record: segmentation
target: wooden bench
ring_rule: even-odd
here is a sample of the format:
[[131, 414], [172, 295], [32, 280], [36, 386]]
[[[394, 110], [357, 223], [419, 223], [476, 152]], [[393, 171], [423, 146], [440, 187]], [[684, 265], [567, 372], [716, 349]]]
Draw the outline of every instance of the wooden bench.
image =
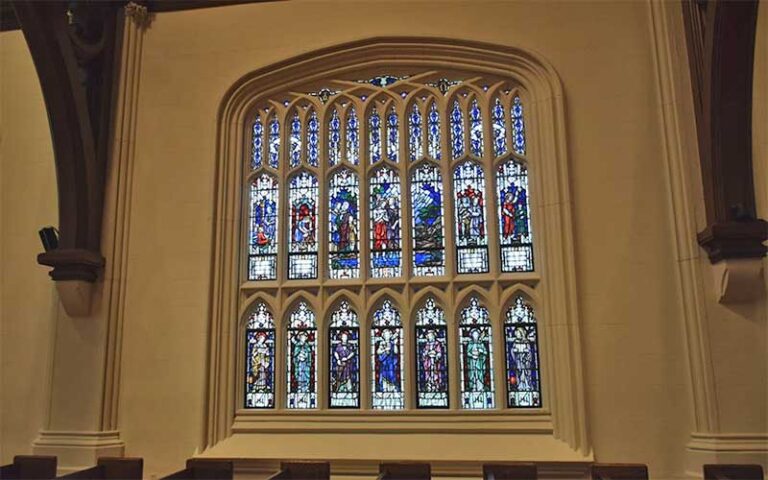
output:
[[163, 480], [232, 480], [233, 476], [233, 461], [206, 459], [189, 459], [186, 463], [186, 468], [164, 477]]
[[382, 463], [379, 467], [379, 480], [431, 480], [431, 471], [430, 464], [422, 463]]
[[7, 480], [48, 480], [56, 478], [57, 457], [53, 456], [32, 456], [20, 455], [14, 457], [13, 463], [0, 467], [0, 479]]
[[86, 469], [70, 473], [57, 478], [61, 479], [96, 480], [142, 480], [143, 466], [143, 459], [139, 458], [111, 457], [102, 457], [98, 459], [96, 466]]
[[643, 464], [593, 464], [591, 468], [591, 474], [592, 480], [648, 480], [648, 473], [647, 466]]
[[535, 464], [531, 463], [509, 463], [507, 464], [487, 464], [483, 465], [483, 478], [486, 480], [537, 480], [537, 468]]
[[763, 468], [759, 465], [741, 464], [712, 464], [703, 466], [704, 480], [764, 480]]
[[269, 478], [269, 480], [330, 480], [330, 464], [326, 462], [285, 462], [281, 464], [281, 470]]

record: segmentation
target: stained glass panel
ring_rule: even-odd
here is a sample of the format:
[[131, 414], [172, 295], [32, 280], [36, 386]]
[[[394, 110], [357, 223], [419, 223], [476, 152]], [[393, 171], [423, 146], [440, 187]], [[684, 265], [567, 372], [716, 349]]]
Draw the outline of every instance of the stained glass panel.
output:
[[291, 167], [296, 167], [300, 164], [301, 154], [301, 121], [297, 112], [295, 112], [291, 121], [290, 140], [289, 144], [290, 148], [290, 163]]
[[401, 275], [402, 238], [401, 233], [401, 193], [399, 177], [394, 170], [385, 167], [376, 171], [370, 181], [370, 219], [371, 276], [375, 278], [388, 277], [396, 277]]
[[341, 160], [341, 122], [337, 110], [334, 108], [328, 123], [328, 158], [330, 166], [338, 165]]
[[504, 108], [500, 100], [496, 98], [492, 108], [492, 127], [493, 135], [494, 153], [497, 157], [505, 154], [507, 150], [506, 131], [507, 133], [506, 121], [506, 117], [504, 112]]
[[352, 278], [358, 278], [359, 274], [359, 184], [357, 175], [348, 169], [341, 169], [332, 176], [329, 188], [329, 273], [331, 279]]
[[287, 332], [287, 408], [294, 409], [311, 409], [317, 407], [317, 343], [315, 315], [305, 302], [300, 302], [290, 316]]
[[440, 116], [435, 102], [432, 102], [428, 114], [428, 152], [430, 157], [436, 160], [440, 160], [441, 156], [441, 143]]
[[481, 166], [472, 162], [464, 162], [455, 168], [454, 175], [456, 242], [458, 273], [485, 273], [489, 270], [485, 213], [485, 194], [484, 173]]
[[251, 168], [256, 169], [261, 167], [263, 163], [263, 136], [264, 132], [263, 125], [261, 118], [257, 117], [254, 122], [252, 128], [252, 155]]
[[357, 165], [359, 162], [359, 124], [357, 114], [354, 106], [352, 106], [347, 113], [346, 126], [346, 160], [353, 165]]
[[404, 388], [402, 371], [403, 359], [403, 331], [399, 313], [389, 300], [385, 300], [379, 309], [374, 312], [371, 333], [372, 377], [372, 408], [377, 409], [393, 410], [404, 408]]
[[526, 151], [525, 133], [524, 129], [523, 110], [523, 106], [519, 97], [515, 97], [513, 103], [511, 111], [513, 144], [514, 150], [517, 154], [524, 155]]
[[275, 332], [273, 316], [264, 303], [258, 303], [253, 310], [246, 325], [246, 373], [245, 396], [245, 408], [273, 408], [275, 395], [274, 373], [275, 359]]
[[270, 167], [277, 169], [279, 164], [280, 152], [280, 124], [276, 115], [273, 115], [270, 125], [269, 136], [269, 163]]
[[470, 105], [469, 112], [470, 140], [470, 150], [473, 155], [481, 159], [483, 155], [483, 140], [484, 142], [483, 129], [482, 112], [477, 99], [473, 99]]
[[314, 167], [317, 167], [319, 163], [319, 121], [316, 113], [313, 109], [310, 114], [307, 126], [307, 160], [309, 164]]
[[541, 407], [541, 392], [536, 320], [533, 307], [519, 295], [506, 313], [505, 328], [505, 356], [506, 360], [507, 406], [513, 408]]
[[528, 272], [534, 269], [533, 245], [528, 196], [528, 176], [526, 166], [514, 160], [510, 160], [499, 165], [497, 172], [497, 197], [499, 208], [499, 226], [501, 257], [501, 272]]
[[387, 116], [387, 158], [393, 162], [398, 162], [399, 148], [399, 123], [397, 114], [394, 107], [392, 107]]
[[451, 134], [452, 156], [453, 159], [457, 159], [463, 156], [465, 151], [464, 140], [464, 124], [463, 113], [458, 101], [455, 101], [452, 108], [450, 118]]
[[462, 408], [469, 409], [490, 409], [495, 407], [492, 356], [492, 330], [488, 310], [480, 304], [477, 298], [471, 297], [468, 306], [461, 310], [460, 317], [459, 331], [461, 384], [461, 400]]
[[418, 105], [414, 102], [409, 117], [409, 150], [410, 160], [413, 161], [420, 159], [423, 155], [422, 137], [422, 116]]
[[357, 315], [351, 308], [347, 301], [342, 301], [331, 316], [329, 332], [330, 364], [330, 399], [329, 404], [331, 408], [360, 408], [360, 395], [359, 324]]
[[413, 234], [413, 274], [418, 275], [445, 275], [444, 245], [443, 190], [442, 177], [437, 166], [425, 163], [417, 167], [411, 175], [411, 211]]
[[369, 160], [372, 165], [380, 161], [382, 157], [382, 130], [381, 119], [378, 112], [374, 107], [369, 117]]
[[317, 204], [319, 195], [318, 182], [315, 176], [307, 172], [301, 172], [291, 178], [289, 190], [290, 222], [290, 238], [288, 260], [288, 279], [312, 279], [317, 277], [317, 254], [318, 250], [317, 237]]
[[417, 408], [448, 408], [449, 403], [448, 384], [448, 357], [447, 328], [443, 310], [435, 304], [433, 299], [429, 298], [416, 315], [415, 339], [416, 345], [417, 395]]
[[278, 186], [275, 178], [267, 174], [261, 174], [252, 181], [250, 191], [250, 219], [248, 280], [268, 280], [275, 279], [277, 271], [276, 266], [277, 262]]

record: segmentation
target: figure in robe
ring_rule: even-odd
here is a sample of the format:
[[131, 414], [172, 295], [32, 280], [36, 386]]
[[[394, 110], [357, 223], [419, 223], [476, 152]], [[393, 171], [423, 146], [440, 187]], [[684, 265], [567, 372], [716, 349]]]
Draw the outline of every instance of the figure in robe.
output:
[[423, 345], [421, 356], [421, 361], [425, 384], [425, 390], [428, 392], [441, 392], [445, 390], [444, 373], [444, 348], [441, 342], [437, 341], [435, 330], [428, 330], [426, 334], [426, 341]]
[[484, 392], [488, 390], [487, 385], [487, 365], [488, 351], [479, 329], [473, 328], [470, 333], [470, 337], [465, 350], [467, 370], [466, 376], [467, 386], [467, 390], [473, 392]]
[[308, 341], [308, 337], [307, 333], [302, 331], [297, 334], [292, 340], [293, 344], [292, 354], [293, 360], [293, 369], [295, 385], [295, 392], [300, 393], [311, 393], [311, 385], [313, 357], [313, 347]]
[[381, 192], [377, 192], [378, 196], [372, 212], [373, 224], [374, 222], [373, 230], [374, 250], [382, 250], [387, 248], [389, 239], [388, 232], [389, 234], [390, 213], [387, 204], [386, 198], [382, 197]]
[[508, 364], [510, 364], [508, 381], [513, 390], [526, 391], [538, 389], [532, 376], [534, 365], [534, 357], [535, 353], [532, 348], [531, 338], [530, 340], [523, 326], [515, 328], [513, 337], [508, 348]]
[[484, 237], [484, 223], [483, 200], [482, 193], [479, 193], [472, 198], [470, 212], [471, 236], [477, 241]]
[[513, 184], [508, 187], [504, 192], [502, 203], [502, 234], [506, 239], [519, 238], [527, 235], [527, 197], [525, 189], [520, 188]]
[[349, 332], [343, 331], [340, 335], [340, 341], [336, 345], [333, 351], [335, 363], [335, 374], [334, 378], [333, 391], [338, 393], [355, 392], [356, 359], [356, 349], [354, 345], [349, 342]]
[[251, 349], [251, 361], [252, 383], [254, 392], [259, 393], [269, 393], [271, 390], [271, 350], [266, 340], [268, 335], [264, 332], [258, 332], [255, 337], [250, 339]]
[[294, 227], [294, 242], [299, 245], [300, 249], [305, 250], [315, 244], [315, 235], [314, 228], [315, 224], [314, 217], [311, 207], [306, 203], [301, 203], [298, 208], [294, 207], [293, 217]]
[[400, 383], [399, 354], [397, 342], [397, 336], [391, 329], [384, 329], [382, 332], [382, 338], [378, 340], [376, 351], [378, 366], [378, 375], [376, 379], [376, 392], [400, 392]]

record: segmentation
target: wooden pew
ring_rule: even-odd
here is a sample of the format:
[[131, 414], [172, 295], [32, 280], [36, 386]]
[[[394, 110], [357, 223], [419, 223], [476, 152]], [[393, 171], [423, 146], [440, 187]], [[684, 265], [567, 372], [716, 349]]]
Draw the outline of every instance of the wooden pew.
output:
[[186, 463], [186, 468], [162, 478], [162, 480], [232, 480], [233, 476], [233, 462], [224, 460], [204, 459], [188, 459]]
[[20, 455], [14, 457], [13, 463], [0, 467], [0, 479], [5, 480], [48, 480], [56, 478], [57, 457], [53, 456], [32, 456]]
[[535, 464], [531, 463], [510, 463], [508, 464], [487, 464], [483, 465], [483, 478], [486, 480], [537, 480], [537, 468]]
[[98, 459], [96, 466], [86, 469], [70, 473], [57, 478], [61, 479], [78, 480], [142, 480], [143, 466], [143, 458], [109, 457], [102, 457]]
[[759, 465], [739, 464], [712, 464], [703, 466], [704, 480], [764, 480], [763, 468]]
[[647, 466], [642, 464], [593, 464], [591, 470], [592, 480], [648, 480], [648, 473]]
[[330, 465], [326, 462], [285, 462], [281, 464], [281, 470], [269, 478], [269, 480], [330, 480]]
[[379, 473], [378, 480], [431, 480], [431, 471], [430, 464], [418, 463], [382, 463], [379, 467]]

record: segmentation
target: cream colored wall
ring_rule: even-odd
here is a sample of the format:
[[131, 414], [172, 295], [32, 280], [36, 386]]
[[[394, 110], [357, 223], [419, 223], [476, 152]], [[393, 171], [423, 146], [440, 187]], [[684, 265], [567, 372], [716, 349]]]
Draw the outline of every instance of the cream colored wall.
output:
[[41, 250], [37, 232], [41, 226], [58, 224], [55, 172], [50, 134], [42, 94], [32, 60], [21, 31], [0, 33], [0, 407], [0, 463], [5, 464], [15, 455], [32, 453], [31, 444], [44, 422], [47, 404], [47, 386], [50, 373], [49, 354], [54, 320], [57, 313], [57, 299], [54, 286], [43, 267], [37, 265], [36, 256]]

